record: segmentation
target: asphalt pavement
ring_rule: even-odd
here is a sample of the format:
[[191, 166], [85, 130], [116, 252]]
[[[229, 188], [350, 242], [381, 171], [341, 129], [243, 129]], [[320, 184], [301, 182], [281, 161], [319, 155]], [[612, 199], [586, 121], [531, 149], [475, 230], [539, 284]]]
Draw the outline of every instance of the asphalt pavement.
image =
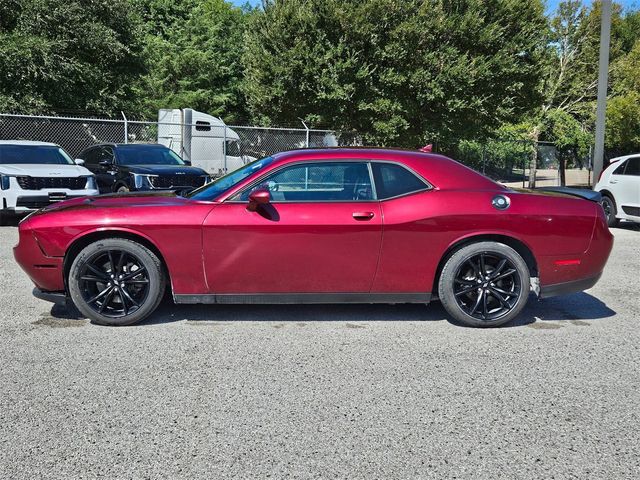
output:
[[614, 230], [615, 247], [601, 281], [589, 292], [531, 302], [517, 321], [500, 329], [469, 329], [450, 323], [441, 305], [209, 306], [175, 306], [166, 301], [154, 315], [139, 326], [116, 328], [94, 326], [70, 312], [31, 297], [32, 283], [14, 262], [11, 249], [18, 239], [16, 227], [0, 227], [0, 479], [151, 478], [185, 479], [262, 478], [467, 478], [471, 479], [554, 478], [640, 479], [640, 228], [628, 224]]

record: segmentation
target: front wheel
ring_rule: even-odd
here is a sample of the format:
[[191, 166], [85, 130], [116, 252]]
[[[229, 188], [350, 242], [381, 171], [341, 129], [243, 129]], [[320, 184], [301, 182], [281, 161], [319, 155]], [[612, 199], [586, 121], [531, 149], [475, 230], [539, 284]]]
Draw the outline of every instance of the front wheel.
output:
[[134, 324], [144, 319], [156, 309], [160, 302], [164, 292], [166, 281], [161, 262], [154, 253], [139, 243], [126, 239], [105, 239], [94, 242], [83, 249], [72, 262], [68, 279], [69, 292], [73, 302], [80, 312], [97, 324], [118, 326]]
[[530, 277], [528, 267], [520, 255], [509, 246], [496, 242], [478, 242], [464, 247], [454, 253], [447, 261], [441, 273], [438, 288], [439, 296], [444, 307], [451, 316], [467, 326], [480, 327], [493, 327], [505, 324], [515, 318], [524, 307], [528, 299], [530, 287]]

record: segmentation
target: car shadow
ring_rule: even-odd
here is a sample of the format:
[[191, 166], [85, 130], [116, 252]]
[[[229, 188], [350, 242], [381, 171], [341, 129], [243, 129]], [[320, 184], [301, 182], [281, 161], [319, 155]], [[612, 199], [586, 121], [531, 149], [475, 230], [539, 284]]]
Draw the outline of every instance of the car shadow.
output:
[[[438, 300], [427, 305], [419, 304], [329, 304], [255, 305], [244, 304], [232, 305], [175, 305], [168, 296], [162, 302], [154, 314], [139, 324], [140, 327], [184, 321], [194, 324], [210, 324], [224, 322], [274, 322], [285, 323], [308, 322], [371, 322], [384, 321], [407, 322], [446, 321], [457, 326], [464, 326], [451, 319]], [[588, 325], [590, 321], [612, 317], [617, 313], [600, 300], [585, 292], [539, 300], [532, 294], [527, 305], [517, 318], [500, 328], [531, 326], [538, 328], [560, 328], [562, 321], [579, 325]], [[51, 317], [63, 320], [85, 320], [73, 305], [68, 306], [54, 305], [51, 311]]]

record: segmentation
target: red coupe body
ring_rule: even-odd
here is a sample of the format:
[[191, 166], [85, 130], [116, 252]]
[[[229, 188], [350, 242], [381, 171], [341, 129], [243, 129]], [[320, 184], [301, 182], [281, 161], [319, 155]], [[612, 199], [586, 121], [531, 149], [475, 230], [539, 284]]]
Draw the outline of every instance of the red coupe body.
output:
[[[466, 243], [483, 240], [499, 241], [515, 249], [527, 263], [532, 278], [538, 278], [541, 297], [591, 288], [601, 274], [612, 247], [612, 239], [600, 204], [566, 195], [511, 190], [446, 157], [427, 153], [382, 149], [340, 148], [296, 151], [279, 153], [213, 198], [202, 199], [203, 193], [186, 198], [172, 194], [109, 195], [67, 201], [38, 211], [20, 224], [20, 240], [15, 249], [15, 258], [42, 292], [65, 292], [70, 263], [81, 248], [98, 239], [121, 237], [136, 240], [157, 254], [164, 264], [175, 301], [183, 303], [283, 301], [353, 301], [426, 302], [436, 292], [439, 272], [448, 254]], [[296, 201], [295, 193], [273, 192], [271, 201], [262, 208], [255, 209], [241, 193], [290, 165], [317, 165], [323, 162], [372, 166], [378, 163], [397, 164], [424, 181], [424, 188], [382, 199], [378, 192], [361, 198]], [[507, 208], [497, 208], [493, 202], [497, 195], [507, 199]], [[381, 187], [372, 177], [373, 189]]]

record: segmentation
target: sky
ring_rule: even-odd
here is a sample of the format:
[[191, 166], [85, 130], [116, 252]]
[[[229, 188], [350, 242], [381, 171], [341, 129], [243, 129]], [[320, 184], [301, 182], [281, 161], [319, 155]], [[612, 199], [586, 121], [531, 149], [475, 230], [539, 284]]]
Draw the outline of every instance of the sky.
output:
[[[640, 8], [640, 0], [614, 0], [618, 3], [627, 8], [631, 7]], [[234, 5], [241, 6], [248, 3], [254, 6], [260, 5], [260, 0], [230, 0]], [[561, 0], [547, 0], [547, 12], [549, 13], [554, 11], [560, 1]], [[591, 4], [593, 0], [583, 0], [583, 4]]]

